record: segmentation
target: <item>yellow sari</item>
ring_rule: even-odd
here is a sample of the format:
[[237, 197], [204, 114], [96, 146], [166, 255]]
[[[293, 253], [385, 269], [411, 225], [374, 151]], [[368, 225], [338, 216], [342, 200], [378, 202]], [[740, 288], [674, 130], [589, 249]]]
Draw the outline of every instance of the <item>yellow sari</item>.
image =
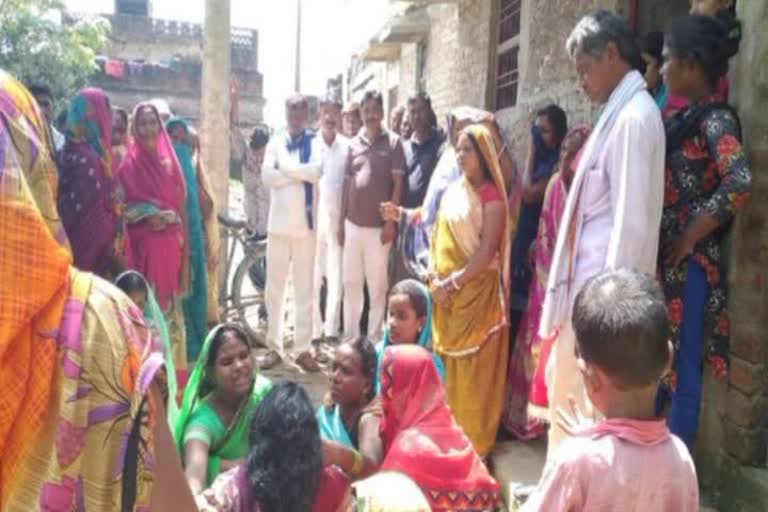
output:
[[[148, 510], [154, 477], [156, 404], [148, 389], [160, 374], [164, 360], [157, 341], [144, 326], [141, 312], [122, 294], [106, 282], [71, 267], [71, 257], [63, 243], [53, 238], [60, 225], [55, 217], [41, 214], [40, 208], [51, 208], [52, 190], [43, 185], [45, 172], [37, 163], [45, 161], [46, 148], [34, 134], [26, 131], [28, 121], [16, 116], [19, 102], [0, 102], [0, 296], [0, 482], [0, 511], [50, 510]], [[28, 185], [27, 178], [38, 179], [36, 188]]]
[[[503, 407], [508, 351], [508, 330], [507, 313], [509, 245], [509, 217], [508, 210], [498, 253], [489, 267], [454, 294], [450, 305], [433, 305], [433, 350], [442, 357], [445, 364], [447, 397], [451, 410], [481, 456], [487, 456], [493, 448]], [[442, 280], [468, 264], [479, 247], [483, 216], [483, 207], [477, 193], [468, 181], [463, 177], [446, 190], [439, 209], [430, 251], [430, 263], [433, 273]], [[476, 139], [501, 197], [506, 199], [506, 191], [491, 133], [484, 126], [472, 125], [465, 130]]]

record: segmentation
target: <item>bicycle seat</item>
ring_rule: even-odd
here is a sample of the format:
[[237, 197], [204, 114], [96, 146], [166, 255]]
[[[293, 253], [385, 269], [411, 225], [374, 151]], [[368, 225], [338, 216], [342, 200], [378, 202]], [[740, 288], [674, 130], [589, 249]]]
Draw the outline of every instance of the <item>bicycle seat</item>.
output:
[[247, 225], [246, 221], [242, 220], [234, 219], [230, 217], [224, 213], [219, 213], [217, 216], [219, 222], [226, 227], [232, 229], [244, 229]]

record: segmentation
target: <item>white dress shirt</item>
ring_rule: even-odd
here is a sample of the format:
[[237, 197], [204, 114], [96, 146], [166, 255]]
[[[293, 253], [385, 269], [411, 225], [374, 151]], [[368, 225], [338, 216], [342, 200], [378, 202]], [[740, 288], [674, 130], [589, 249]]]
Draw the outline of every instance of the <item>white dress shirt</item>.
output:
[[[307, 222], [305, 203], [305, 181], [314, 185], [318, 182], [321, 171], [321, 156], [313, 139], [310, 160], [304, 164], [300, 163], [299, 150], [289, 152], [287, 149], [288, 133], [284, 131], [272, 138], [268, 144], [262, 169], [262, 179], [265, 186], [270, 189], [270, 206], [267, 233], [297, 236], [313, 234]], [[315, 191], [313, 207], [315, 213], [317, 208]], [[313, 222], [315, 230], [317, 222]], [[317, 218], [313, 211], [313, 218]]]
[[338, 228], [340, 220], [342, 199], [342, 192], [347, 162], [349, 154], [349, 140], [337, 133], [332, 144], [328, 145], [321, 133], [318, 133], [314, 140], [313, 154], [316, 150], [322, 156], [322, 170], [319, 182], [318, 229], [322, 230], [331, 229], [335, 233]]

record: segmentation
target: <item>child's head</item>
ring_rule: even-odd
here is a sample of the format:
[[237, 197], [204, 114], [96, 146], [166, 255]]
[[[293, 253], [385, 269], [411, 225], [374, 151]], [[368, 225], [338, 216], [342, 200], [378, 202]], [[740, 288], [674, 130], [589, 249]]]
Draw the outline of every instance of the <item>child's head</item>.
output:
[[[651, 398], [660, 379], [671, 363], [672, 350], [666, 305], [660, 287], [650, 275], [631, 270], [621, 269], [606, 271], [590, 279], [578, 294], [574, 305], [572, 321], [576, 339], [578, 361], [589, 397], [593, 404], [606, 415], [605, 407], [611, 407], [611, 400], [620, 394], [648, 391]], [[642, 408], [649, 404], [637, 404]]]
[[144, 311], [146, 305], [148, 292], [146, 282], [140, 274], [134, 271], [130, 271], [124, 273], [118, 277], [115, 284], [119, 288], [134, 302], [141, 311]]
[[388, 325], [391, 344], [398, 344], [417, 343], [422, 331], [426, 327], [429, 305], [429, 300], [424, 285], [413, 279], [406, 279], [396, 284], [389, 293], [389, 304]]

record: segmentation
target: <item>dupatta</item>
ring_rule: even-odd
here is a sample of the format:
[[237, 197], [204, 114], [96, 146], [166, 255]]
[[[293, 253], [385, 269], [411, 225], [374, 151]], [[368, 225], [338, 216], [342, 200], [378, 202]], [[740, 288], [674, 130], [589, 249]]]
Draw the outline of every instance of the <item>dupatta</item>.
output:
[[[417, 345], [431, 351], [432, 330], [432, 303], [431, 296], [428, 289], [424, 284], [419, 284], [422, 292], [426, 299], [426, 309], [427, 313], [424, 327], [420, 333], [417, 341]], [[380, 392], [380, 383], [379, 376], [381, 369], [382, 358], [385, 350], [391, 345], [389, 328], [387, 326], [384, 331], [383, 340], [376, 345], [376, 351], [378, 364], [374, 384], [374, 389], [377, 394]], [[442, 381], [445, 381], [445, 371], [443, 363], [438, 355], [432, 354], [433, 363]]]
[[34, 202], [39, 213], [43, 218], [55, 240], [69, 252], [69, 242], [57, 209], [58, 173], [54, 159], [54, 153], [49, 131], [35, 100], [24, 86], [4, 70], [0, 69], [0, 117], [10, 138], [10, 143], [15, 154], [15, 159], [23, 172], [26, 184], [30, 192], [29, 196]]
[[[186, 184], [186, 198], [187, 232], [189, 251], [190, 284], [188, 293], [182, 300], [185, 320], [187, 343], [187, 355], [189, 360], [196, 360], [207, 330], [208, 305], [206, 251], [205, 237], [202, 211], [199, 199], [199, 186], [192, 158], [192, 151], [189, 143], [183, 143], [173, 142], [173, 147], [184, 175], [184, 180]], [[189, 141], [189, 128], [186, 122], [180, 118], [172, 118], [166, 124], [166, 130], [170, 133], [174, 126], [180, 126], [184, 129], [186, 141]]]
[[[170, 139], [161, 122], [156, 108], [148, 103], [139, 103], [133, 111], [132, 140], [127, 154], [118, 173], [125, 195], [126, 208], [125, 215], [131, 244], [129, 266], [139, 271], [153, 286], [160, 306], [167, 312], [173, 299], [184, 294], [187, 287], [187, 266], [189, 245], [186, 234], [186, 187], [180, 164], [177, 159]], [[150, 109], [157, 119], [159, 130], [154, 154], [146, 149], [139, 140], [136, 125], [138, 114], [143, 109]], [[158, 231], [151, 226], [147, 219], [159, 215], [165, 218], [167, 226]]]
[[124, 253], [122, 238], [122, 199], [113, 172], [111, 148], [111, 115], [108, 98], [102, 89], [87, 88], [80, 91], [71, 103], [66, 122], [66, 143], [59, 157], [59, 169], [60, 185], [58, 201], [58, 209], [72, 246], [75, 264], [78, 268], [105, 276], [110, 272], [113, 256]]
[[[452, 308], [435, 306], [433, 316], [433, 344], [435, 352], [441, 355], [456, 357], [469, 356], [479, 351], [485, 342], [507, 325], [507, 298], [509, 294], [509, 263], [510, 237], [508, 204], [504, 202], [506, 223], [502, 230], [498, 254], [489, 268], [469, 282], [453, 296]], [[455, 271], [466, 266], [479, 246], [482, 226], [482, 206], [478, 193], [463, 175], [459, 180], [449, 186], [442, 199], [430, 251], [430, 265], [432, 273], [444, 279]], [[464, 130], [476, 140], [493, 179], [493, 183], [502, 197], [506, 197], [506, 190], [491, 132], [482, 125], [471, 125]]]
[[424, 493], [433, 510], [493, 510], [498, 500], [499, 485], [491, 476], [465, 434], [455, 421], [446, 402], [444, 388], [428, 352], [421, 347], [413, 345], [399, 345], [388, 348], [384, 353], [381, 374], [381, 399], [383, 415], [380, 425], [380, 434], [384, 447], [385, 456], [380, 471], [394, 471], [403, 473], [413, 479]]

